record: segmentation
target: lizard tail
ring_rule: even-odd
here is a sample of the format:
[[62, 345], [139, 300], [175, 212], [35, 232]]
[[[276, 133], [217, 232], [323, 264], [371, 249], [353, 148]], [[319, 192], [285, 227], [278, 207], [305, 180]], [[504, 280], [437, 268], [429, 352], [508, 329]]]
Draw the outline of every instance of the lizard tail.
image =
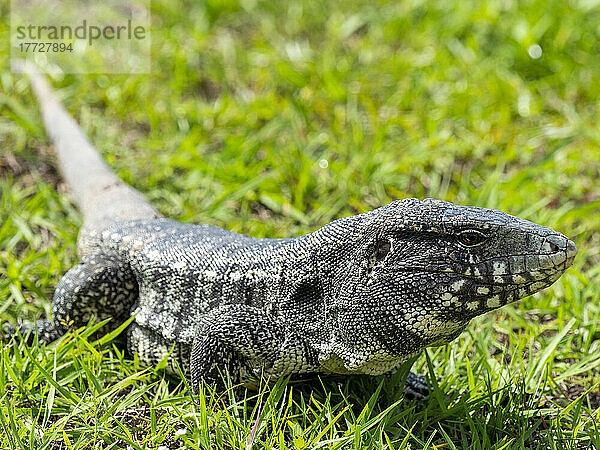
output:
[[13, 70], [26, 73], [30, 79], [41, 110], [46, 131], [54, 145], [61, 173], [69, 186], [74, 198], [84, 217], [84, 225], [78, 237], [80, 253], [87, 253], [86, 244], [89, 234], [115, 222], [140, 219], [152, 219], [162, 217], [146, 200], [143, 195], [119, 179], [106, 164], [75, 121], [67, 112], [57, 99], [43, 75], [30, 63], [22, 61], [13, 61]]

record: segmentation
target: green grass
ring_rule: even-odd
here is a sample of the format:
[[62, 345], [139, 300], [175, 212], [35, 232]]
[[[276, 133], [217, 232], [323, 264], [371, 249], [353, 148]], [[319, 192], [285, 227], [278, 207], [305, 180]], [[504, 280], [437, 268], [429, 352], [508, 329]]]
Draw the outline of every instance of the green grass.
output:
[[[573, 267], [548, 290], [473, 321], [466, 332], [448, 346], [430, 350], [415, 363], [414, 369], [429, 376], [435, 391], [425, 400], [403, 399], [397, 379], [358, 377], [282, 381], [257, 393], [240, 391], [222, 396], [207, 392], [195, 403], [184, 381], [126, 359], [110, 341], [93, 342], [90, 328], [73, 333], [50, 345], [3, 344], [0, 365], [0, 447], [48, 449], [269, 448], [600, 448], [600, 125], [600, 6], [596, 1], [449, 2], [285, 2], [212, 0], [186, 3], [153, 0], [153, 72], [146, 76], [65, 76], [52, 80], [65, 104], [118, 175], [144, 193], [167, 216], [181, 221], [210, 223], [255, 236], [283, 237], [308, 232], [335, 218], [372, 209], [397, 198], [431, 196], [462, 204], [495, 207], [562, 231], [577, 242], [580, 252]], [[8, 55], [0, 53], [0, 260], [0, 314], [3, 320], [28, 320], [49, 315], [52, 292], [62, 274], [76, 262], [76, 233], [82, 221], [61, 183], [28, 81], [7, 71]], [[0, 33], [8, 36], [8, 2], [0, 2]], [[542, 58], [532, 60], [527, 51], [534, 43], [542, 46]]]

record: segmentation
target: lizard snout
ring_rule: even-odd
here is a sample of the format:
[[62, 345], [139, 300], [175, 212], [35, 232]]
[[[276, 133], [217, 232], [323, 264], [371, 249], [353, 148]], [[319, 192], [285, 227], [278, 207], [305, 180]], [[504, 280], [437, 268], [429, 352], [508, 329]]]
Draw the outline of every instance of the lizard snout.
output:
[[541, 249], [542, 253], [539, 259], [540, 269], [549, 269], [558, 268], [562, 266], [569, 267], [573, 262], [578, 250], [574, 242], [561, 234], [553, 234], [545, 238]]

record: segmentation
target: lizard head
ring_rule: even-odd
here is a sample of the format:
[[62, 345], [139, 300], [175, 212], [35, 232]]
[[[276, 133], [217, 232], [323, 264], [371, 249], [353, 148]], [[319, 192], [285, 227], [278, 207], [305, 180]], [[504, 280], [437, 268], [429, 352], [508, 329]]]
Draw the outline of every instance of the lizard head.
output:
[[458, 336], [472, 318], [537, 292], [555, 282], [573, 262], [577, 249], [572, 241], [555, 231], [493, 209], [460, 206], [434, 199], [404, 199], [356, 217], [362, 217], [354, 226], [360, 236], [340, 268], [342, 281], [333, 305], [339, 341], [349, 348], [374, 350], [389, 355], [405, 356], [425, 347], [445, 344]]

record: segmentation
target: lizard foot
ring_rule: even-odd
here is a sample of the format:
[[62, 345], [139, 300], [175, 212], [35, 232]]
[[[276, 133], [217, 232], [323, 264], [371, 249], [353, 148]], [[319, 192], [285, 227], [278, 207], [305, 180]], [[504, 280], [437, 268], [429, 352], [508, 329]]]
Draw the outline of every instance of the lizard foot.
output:
[[39, 343], [40, 342], [51, 342], [57, 339], [61, 336], [61, 332], [59, 331], [51, 320], [42, 319], [34, 322], [25, 323], [16, 328], [10, 323], [4, 325], [2, 331], [2, 336], [3, 340], [9, 340], [13, 338], [24, 340], [28, 345], [32, 344], [37, 333]]
[[408, 397], [415, 398], [424, 398], [428, 396], [430, 392], [429, 386], [427, 382], [426, 376], [421, 374], [417, 374], [413, 372], [409, 372], [403, 388], [404, 392]]
[[301, 373], [313, 371], [318, 367], [317, 357], [302, 338], [291, 331], [286, 330], [263, 311], [251, 306], [230, 304], [221, 306], [203, 317], [196, 333], [191, 356], [191, 375], [193, 392], [197, 394], [200, 383], [219, 384], [223, 374], [228, 375], [233, 383], [246, 383], [254, 378], [286, 375], [292, 373]]

